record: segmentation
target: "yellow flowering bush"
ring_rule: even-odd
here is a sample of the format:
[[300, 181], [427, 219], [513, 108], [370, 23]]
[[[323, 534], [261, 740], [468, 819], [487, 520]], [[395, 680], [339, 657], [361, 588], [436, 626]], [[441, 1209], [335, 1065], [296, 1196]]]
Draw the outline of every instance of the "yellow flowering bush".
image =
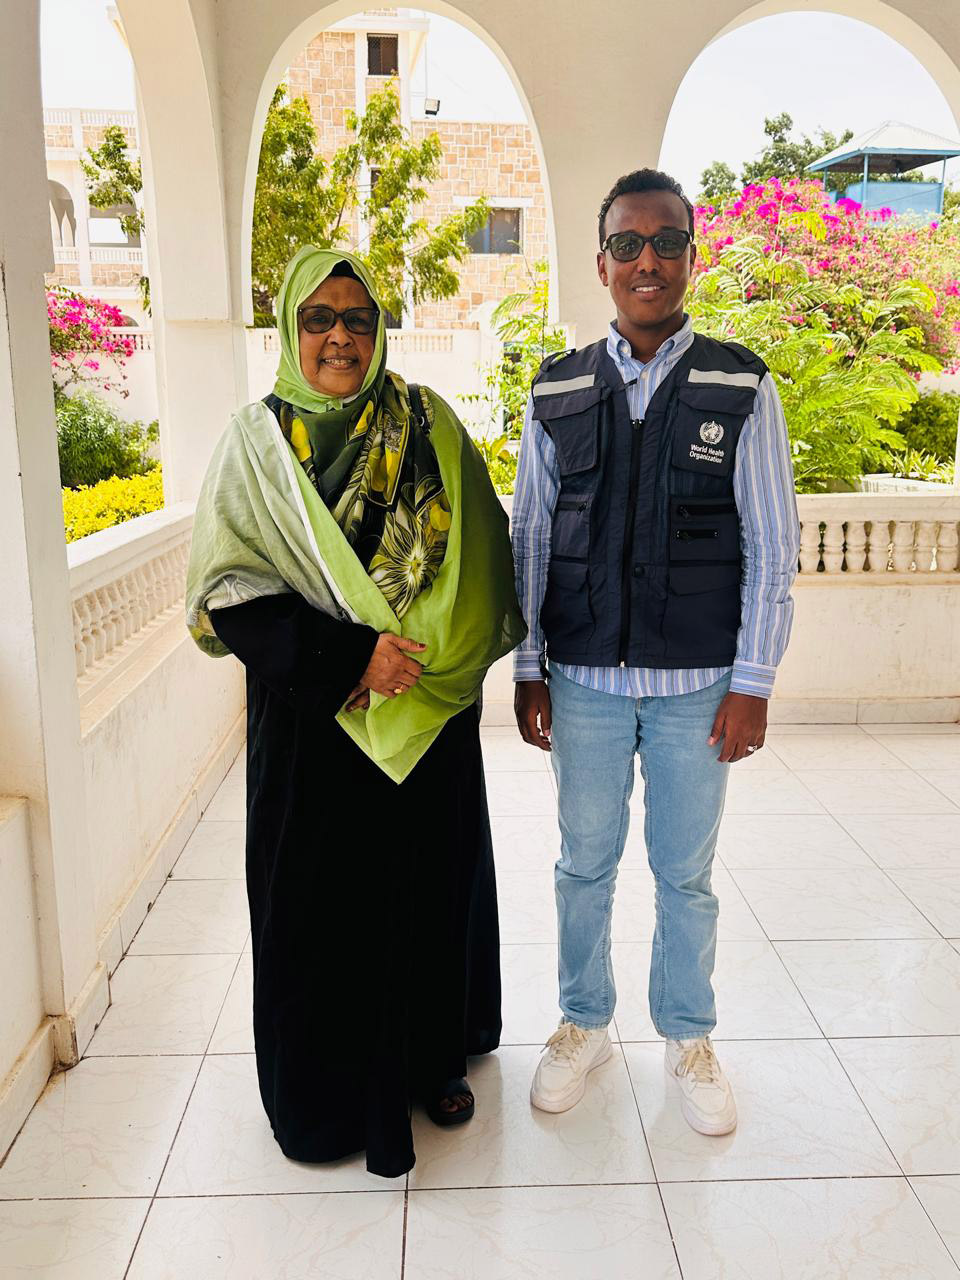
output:
[[111, 477], [90, 486], [63, 489], [63, 504], [66, 541], [71, 542], [103, 529], [158, 509], [163, 506], [162, 470], [157, 467], [144, 475], [135, 475], [127, 478]]

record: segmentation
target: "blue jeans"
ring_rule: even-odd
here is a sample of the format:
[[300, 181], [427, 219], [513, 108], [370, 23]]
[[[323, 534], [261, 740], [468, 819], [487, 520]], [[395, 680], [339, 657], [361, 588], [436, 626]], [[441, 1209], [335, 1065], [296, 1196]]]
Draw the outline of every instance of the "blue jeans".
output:
[[558, 784], [561, 855], [555, 869], [559, 933], [560, 1006], [565, 1019], [585, 1028], [605, 1027], [613, 1018], [616, 996], [610, 946], [611, 917], [618, 866], [628, 830], [635, 755], [639, 754], [645, 785], [645, 841], [655, 884], [656, 922], [649, 983], [650, 1012], [656, 1031], [666, 1038], [690, 1038], [712, 1032], [717, 1018], [711, 980], [715, 960], [718, 902], [711, 890], [711, 872], [730, 767], [717, 761], [720, 745], [706, 746], [716, 712], [729, 689], [730, 675], [695, 693], [637, 699], [591, 690], [552, 670], [549, 686], [552, 704], [552, 761]]

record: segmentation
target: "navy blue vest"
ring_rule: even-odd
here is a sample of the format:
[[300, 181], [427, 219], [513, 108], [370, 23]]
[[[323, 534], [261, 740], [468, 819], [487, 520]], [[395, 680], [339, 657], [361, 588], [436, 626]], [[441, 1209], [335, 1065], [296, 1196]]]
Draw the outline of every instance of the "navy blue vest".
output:
[[549, 658], [562, 663], [680, 668], [730, 665], [734, 659], [740, 619], [741, 547], [733, 484], [734, 459], [743, 423], [752, 410], [766, 364], [743, 347], [698, 335], [653, 395], [643, 421], [631, 421], [622, 377], [603, 340], [573, 353], [547, 357], [533, 383], [533, 414], [555, 443], [561, 485], [554, 514], [548, 583], [540, 615]]

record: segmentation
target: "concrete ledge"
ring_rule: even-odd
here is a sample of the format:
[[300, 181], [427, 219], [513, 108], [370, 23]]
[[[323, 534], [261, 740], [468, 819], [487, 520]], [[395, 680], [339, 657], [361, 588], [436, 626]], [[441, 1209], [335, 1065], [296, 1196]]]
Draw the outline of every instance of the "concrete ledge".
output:
[[244, 711], [235, 720], [223, 740], [214, 750], [176, 814], [158, 841], [133, 885], [117, 907], [100, 936], [98, 948], [100, 961], [107, 973], [111, 976], [127, 950], [200, 819], [243, 746], [246, 726]]
[[45, 1087], [55, 1065], [54, 1032], [52, 1022], [48, 1020], [40, 1026], [0, 1086], [0, 1161], [4, 1158]]

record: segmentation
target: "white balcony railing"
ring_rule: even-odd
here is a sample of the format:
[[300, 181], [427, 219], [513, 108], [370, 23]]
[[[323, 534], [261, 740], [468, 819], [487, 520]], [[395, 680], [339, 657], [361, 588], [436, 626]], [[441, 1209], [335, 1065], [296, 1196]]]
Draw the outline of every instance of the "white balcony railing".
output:
[[945, 486], [945, 493], [916, 495], [846, 494], [802, 495], [798, 500], [801, 523], [800, 576], [818, 574], [855, 576], [867, 579], [902, 575], [916, 575], [959, 582], [958, 547], [960, 540], [960, 493]]
[[132, 662], [144, 646], [168, 631], [182, 635], [184, 586], [194, 511], [192, 503], [175, 505], [91, 535], [68, 546], [77, 673], [82, 706]]
[[144, 258], [142, 247], [133, 246], [90, 246], [90, 262], [97, 264], [117, 264], [142, 266]]
[[66, 265], [77, 264], [79, 261], [79, 251], [77, 247], [63, 246], [54, 246], [54, 260], [56, 265]]

